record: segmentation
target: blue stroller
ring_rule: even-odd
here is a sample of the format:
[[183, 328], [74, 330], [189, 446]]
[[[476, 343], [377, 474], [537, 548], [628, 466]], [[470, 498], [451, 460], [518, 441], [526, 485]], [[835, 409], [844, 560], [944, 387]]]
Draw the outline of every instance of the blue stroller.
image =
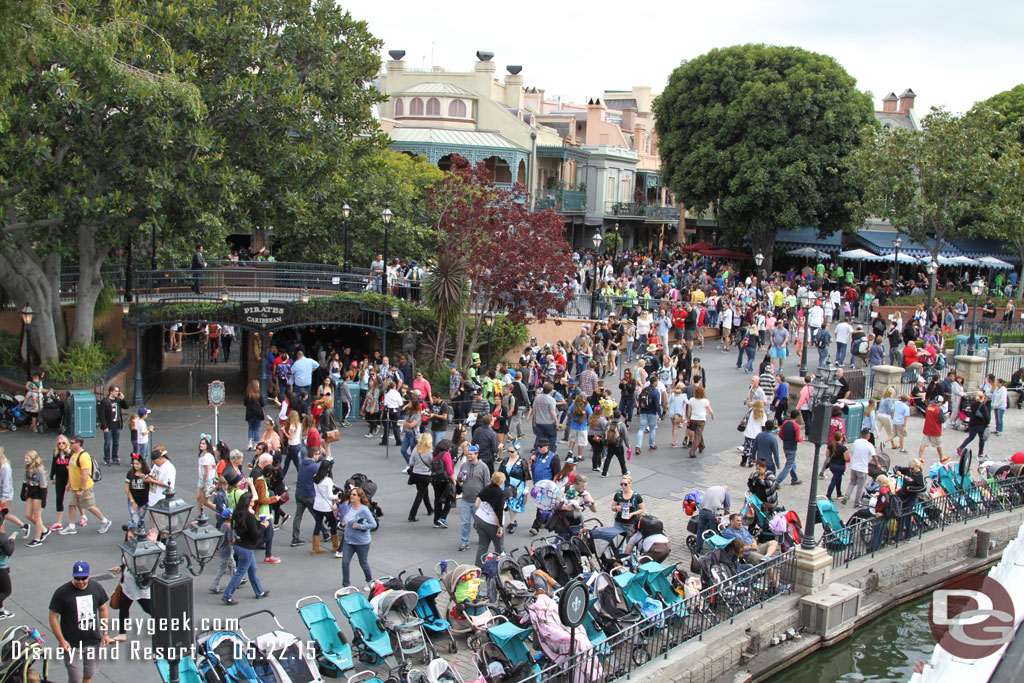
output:
[[436, 635], [442, 634], [449, 639], [449, 652], [453, 654], [457, 653], [458, 646], [450, 628], [451, 624], [441, 615], [436, 603], [436, 599], [443, 591], [440, 580], [420, 574], [409, 578], [404, 583], [406, 590], [416, 593], [418, 597], [415, 614], [423, 620], [423, 626], [429, 634]]

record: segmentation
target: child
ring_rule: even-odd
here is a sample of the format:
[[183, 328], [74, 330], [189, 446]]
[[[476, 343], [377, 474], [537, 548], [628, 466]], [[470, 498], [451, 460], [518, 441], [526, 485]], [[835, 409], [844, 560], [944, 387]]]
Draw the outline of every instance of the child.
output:
[[219, 529], [224, 535], [220, 540], [217, 551], [220, 557], [220, 565], [209, 590], [212, 594], [218, 594], [223, 591], [218, 587], [222, 576], [232, 576], [235, 571], [235, 562], [233, 548], [235, 536], [230, 521], [232, 509], [224, 506], [218, 513], [220, 521]]

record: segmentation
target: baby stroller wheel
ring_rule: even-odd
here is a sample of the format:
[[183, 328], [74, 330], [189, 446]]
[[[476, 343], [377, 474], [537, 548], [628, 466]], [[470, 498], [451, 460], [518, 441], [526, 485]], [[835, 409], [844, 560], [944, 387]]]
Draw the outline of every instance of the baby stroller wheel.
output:
[[650, 659], [650, 654], [645, 646], [637, 645], [632, 648], [631, 657], [633, 664], [637, 666], [641, 666], [647, 663]]
[[15, 432], [17, 431], [17, 425], [12, 422], [10, 425], [10, 431]]
[[470, 636], [467, 640], [467, 645], [471, 650], [475, 651], [479, 650], [482, 646], [482, 641], [480, 637], [474, 634]]
[[687, 547], [692, 550], [696, 547], [696, 535], [688, 535], [685, 542]]
[[453, 637], [449, 644], [448, 650], [450, 654], [456, 654], [458, 651], [458, 647], [457, 642]]

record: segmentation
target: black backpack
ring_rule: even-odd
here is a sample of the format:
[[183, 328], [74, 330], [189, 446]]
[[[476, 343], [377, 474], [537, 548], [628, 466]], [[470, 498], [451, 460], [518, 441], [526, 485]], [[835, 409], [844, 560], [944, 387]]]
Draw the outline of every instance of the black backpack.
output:
[[430, 479], [432, 483], [440, 483], [449, 480], [449, 478], [442, 453], [432, 459], [430, 466]]
[[817, 332], [814, 341], [815, 346], [820, 349], [824, 349], [828, 347], [830, 339], [830, 334], [826, 330], [822, 329]]
[[900, 497], [892, 493], [889, 493], [883, 511], [885, 518], [890, 519], [898, 519], [902, 516], [903, 508], [903, 502]]
[[642, 390], [638, 399], [638, 406], [640, 410], [650, 410], [654, 408], [654, 389], [652, 385], [648, 385]]
[[663, 534], [664, 530], [664, 525], [662, 521], [654, 516], [649, 514], [645, 514], [640, 517], [637, 529], [642, 537], [647, 537], [656, 534]]

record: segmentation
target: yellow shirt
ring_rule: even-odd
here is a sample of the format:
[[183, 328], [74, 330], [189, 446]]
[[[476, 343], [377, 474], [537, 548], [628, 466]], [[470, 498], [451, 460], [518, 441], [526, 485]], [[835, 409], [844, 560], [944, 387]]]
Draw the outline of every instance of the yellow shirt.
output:
[[600, 402], [602, 409], [602, 416], [606, 418], [611, 418], [614, 410], [618, 405], [611, 399], [606, 399], [602, 398]]
[[784, 293], [780, 290], [776, 290], [773, 294], [773, 305], [776, 307], [781, 307], [783, 303], [784, 297]]
[[700, 289], [695, 289], [691, 294], [691, 302], [699, 304], [705, 302], [705, 293]]
[[[84, 450], [77, 455], [73, 455], [69, 461], [68, 465], [69, 483], [72, 491], [83, 490], [88, 490], [92, 488], [94, 484], [92, 477], [92, 463], [91, 456]], [[86, 473], [83, 478], [83, 471]]]

